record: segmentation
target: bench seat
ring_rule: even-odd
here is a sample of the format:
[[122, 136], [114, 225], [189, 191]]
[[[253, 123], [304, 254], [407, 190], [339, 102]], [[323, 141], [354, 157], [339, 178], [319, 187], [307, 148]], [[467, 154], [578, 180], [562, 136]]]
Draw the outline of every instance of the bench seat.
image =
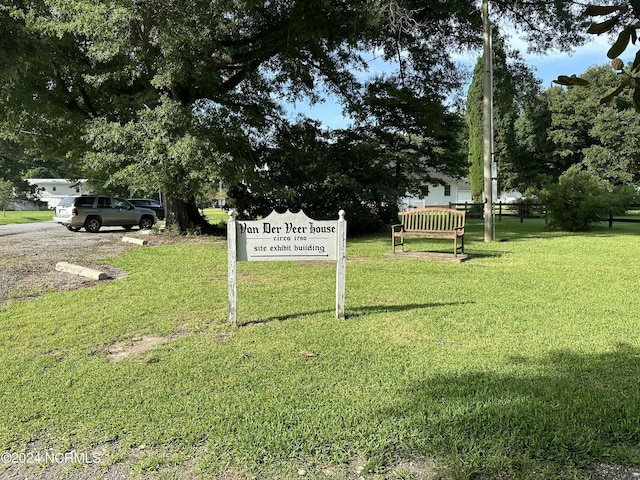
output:
[[[425, 207], [400, 213], [403, 219], [401, 224], [392, 225], [392, 239], [393, 253], [396, 253], [396, 247], [401, 246], [404, 253], [405, 237], [449, 239], [454, 239], [454, 255], [457, 256], [458, 252], [464, 253], [464, 229], [466, 212], [461, 210], [457, 210], [444, 207]], [[460, 238], [460, 245], [457, 243]]]

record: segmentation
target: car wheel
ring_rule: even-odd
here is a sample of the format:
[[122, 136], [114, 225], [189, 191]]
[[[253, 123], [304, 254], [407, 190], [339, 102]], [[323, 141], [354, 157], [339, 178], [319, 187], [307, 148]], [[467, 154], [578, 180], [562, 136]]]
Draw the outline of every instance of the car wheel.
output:
[[140, 229], [151, 229], [155, 223], [153, 218], [148, 216], [146, 216], [141, 218], [139, 225]]
[[97, 217], [89, 217], [85, 222], [84, 226], [86, 231], [92, 233], [96, 233], [100, 230], [101, 224], [101, 220]]
[[81, 229], [77, 227], [67, 226], [68, 231], [77, 232]]

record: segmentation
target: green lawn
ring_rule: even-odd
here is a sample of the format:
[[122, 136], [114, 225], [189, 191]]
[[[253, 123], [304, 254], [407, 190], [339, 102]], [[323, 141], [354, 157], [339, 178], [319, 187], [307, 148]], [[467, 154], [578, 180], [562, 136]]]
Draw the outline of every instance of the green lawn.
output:
[[53, 211], [49, 210], [44, 210], [42, 211], [6, 211], [4, 212], [0, 211], [0, 225], [27, 223], [46, 221], [51, 221], [53, 217]]
[[[0, 452], [46, 449], [99, 452], [104, 466], [126, 464], [135, 474], [152, 478], [222, 478], [229, 479], [356, 478], [423, 479], [555, 479], [580, 478], [601, 462], [640, 467], [640, 339], [638, 335], [640, 224], [617, 224], [613, 230], [602, 227], [581, 235], [547, 231], [542, 220], [504, 219], [496, 225], [499, 242], [483, 243], [481, 223], [472, 219], [465, 244], [471, 259], [463, 264], [387, 257], [391, 244], [388, 234], [348, 240], [346, 321], [334, 320], [335, 265], [320, 263], [254, 262], [238, 264], [238, 329], [227, 326], [226, 242], [187, 236], [176, 244], [135, 249], [111, 262], [129, 272], [126, 278], [83, 290], [49, 294], [36, 300], [12, 304], [0, 310]], [[118, 362], [109, 362], [107, 353], [118, 344], [135, 342], [146, 337], [165, 337], [166, 343]], [[449, 251], [451, 242], [409, 241], [409, 248]]]
[[[46, 210], [42, 211], [12, 211], [0, 212], [0, 225], [27, 223], [53, 220], [52, 219], [54, 212], [50, 210]], [[218, 209], [205, 209], [204, 212], [206, 218], [213, 224], [217, 224], [221, 222], [226, 222], [228, 216], [225, 211]]]
[[216, 209], [210, 208], [208, 209], [204, 209], [204, 215], [210, 223], [215, 225], [221, 222], [226, 222], [228, 218], [228, 213], [221, 209]]

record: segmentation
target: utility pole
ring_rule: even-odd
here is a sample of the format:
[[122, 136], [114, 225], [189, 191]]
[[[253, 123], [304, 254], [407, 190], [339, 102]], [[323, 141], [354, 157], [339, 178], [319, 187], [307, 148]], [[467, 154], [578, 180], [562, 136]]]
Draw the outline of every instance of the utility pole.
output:
[[493, 196], [492, 173], [493, 147], [493, 99], [492, 40], [491, 27], [489, 17], [489, 11], [488, 0], [482, 0], [482, 12], [484, 32], [484, 70], [483, 127], [483, 153], [484, 175], [484, 241], [487, 242], [494, 240], [493, 215]]

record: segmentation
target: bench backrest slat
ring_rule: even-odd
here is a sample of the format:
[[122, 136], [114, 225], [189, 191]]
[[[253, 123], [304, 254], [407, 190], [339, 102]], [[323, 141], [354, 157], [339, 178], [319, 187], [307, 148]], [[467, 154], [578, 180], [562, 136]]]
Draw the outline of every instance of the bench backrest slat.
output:
[[424, 207], [426, 208], [415, 209], [410, 211], [402, 212], [402, 223], [406, 231], [450, 231], [459, 228], [464, 228], [466, 211], [451, 209], [444, 207]]

